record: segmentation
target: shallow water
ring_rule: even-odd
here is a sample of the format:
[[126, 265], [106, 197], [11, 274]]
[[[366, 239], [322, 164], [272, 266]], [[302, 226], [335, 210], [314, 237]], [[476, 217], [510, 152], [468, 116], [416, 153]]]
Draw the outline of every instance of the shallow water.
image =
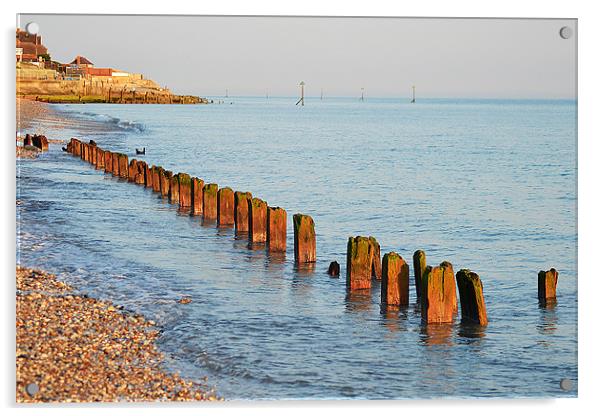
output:
[[[102, 148], [133, 154], [136, 147], [147, 147], [145, 161], [260, 197], [288, 211], [288, 249], [285, 257], [267, 256], [264, 250], [249, 250], [245, 239], [182, 213], [150, 191], [105, 174], [54, 146], [36, 161], [22, 160], [17, 163], [17, 216], [18, 262], [54, 272], [90, 295], [110, 299], [157, 321], [163, 330], [159, 346], [168, 356], [170, 368], [194, 379], [206, 375], [227, 399], [284, 398], [573, 397], [577, 391], [576, 144], [576, 105], [573, 101], [425, 100], [412, 105], [393, 100], [307, 99], [305, 108], [295, 107], [293, 98], [230, 98], [234, 104], [190, 106], [124, 105], [54, 105], [70, 122], [59, 117], [39, 122], [37, 129], [50, 137], [94, 139]], [[410, 264], [414, 249], [426, 250], [428, 265], [450, 260], [456, 270], [467, 267], [481, 275], [490, 322], [484, 331], [459, 324], [422, 327], [413, 286], [410, 292], [411, 307], [385, 312], [380, 311], [380, 283], [374, 282], [371, 295], [346, 295], [344, 274], [347, 237], [353, 235], [373, 235], [380, 241], [382, 254], [397, 250]], [[293, 264], [292, 213], [308, 213], [316, 222], [317, 258], [315, 270], [296, 270]], [[537, 305], [537, 271], [552, 267], [559, 270], [558, 303], [546, 309]], [[334, 280], [324, 273], [333, 259], [342, 264], [342, 277]], [[561, 378], [572, 378], [575, 387], [568, 393], [558, 388]], [[194, 302], [183, 306], [175, 301], [189, 295]]]

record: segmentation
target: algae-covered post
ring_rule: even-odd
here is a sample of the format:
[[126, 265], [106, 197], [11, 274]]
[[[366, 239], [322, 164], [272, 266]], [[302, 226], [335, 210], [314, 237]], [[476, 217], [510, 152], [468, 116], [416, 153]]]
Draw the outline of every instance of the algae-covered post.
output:
[[248, 232], [249, 228], [249, 222], [248, 211], [249, 213], [248, 202], [252, 199], [252, 195], [250, 192], [246, 192], [236, 191], [234, 195], [235, 199], [235, 229], [237, 233], [241, 233]]
[[203, 215], [203, 194], [204, 180], [194, 177], [190, 180], [192, 181], [191, 192], [192, 206], [191, 215]]
[[191, 199], [192, 187], [191, 178], [189, 174], [183, 173], [178, 173], [179, 195], [179, 203], [181, 209], [189, 209], [191, 206]]
[[218, 185], [214, 183], [205, 184], [203, 188], [203, 219], [206, 220], [213, 221], [217, 219], [217, 201]]
[[294, 252], [295, 262], [299, 264], [316, 262], [316, 240], [314, 220], [311, 216], [297, 213], [293, 217], [294, 243]]
[[119, 157], [119, 176], [123, 178], [128, 178], [128, 167], [129, 169], [128, 162], [128, 156], [120, 152]]
[[421, 295], [422, 279], [423, 275], [426, 268], [426, 255], [424, 251], [420, 250], [416, 250], [413, 255], [413, 261], [414, 275], [416, 294], [419, 299]]
[[373, 253], [371, 269], [372, 276], [378, 280], [380, 280], [382, 275], [380, 249], [380, 245], [377, 240], [373, 237], [369, 237], [370, 242], [373, 247]]
[[287, 214], [285, 210], [279, 207], [268, 207], [267, 214], [267, 247], [269, 251], [276, 252], [286, 252], [286, 248]]
[[451, 323], [455, 314], [457, 313], [457, 302], [455, 278], [452, 264], [448, 262], [444, 262], [437, 266], [433, 267], [427, 266], [424, 277], [422, 280], [421, 301], [422, 320], [426, 323]]
[[558, 277], [558, 273], [556, 269], [552, 268], [547, 271], [543, 271], [543, 270], [538, 273], [538, 297], [540, 301], [544, 302], [547, 300], [552, 300], [556, 298], [556, 289]]
[[357, 236], [348, 238], [347, 252], [346, 286], [350, 290], [371, 289], [372, 263], [374, 255], [374, 247], [369, 238], [361, 236]]
[[169, 188], [168, 199], [171, 204], [179, 204], [180, 199], [179, 194], [179, 179], [178, 175], [173, 175], [170, 171], [166, 172], [166, 176], [169, 176]]
[[232, 189], [228, 187], [218, 189], [217, 221], [218, 226], [230, 226], [234, 225], [234, 203], [235, 205], [234, 193]]
[[249, 243], [265, 243], [267, 238], [267, 203], [259, 198], [253, 198], [248, 201], [249, 221]]
[[390, 305], [407, 306], [409, 303], [409, 266], [401, 256], [393, 251], [384, 255], [382, 261], [381, 303], [384, 305]]
[[488, 321], [483, 292], [482, 282], [477, 274], [467, 269], [461, 269], [456, 275], [457, 284], [460, 298], [462, 321], [477, 323], [481, 325], [487, 325]]

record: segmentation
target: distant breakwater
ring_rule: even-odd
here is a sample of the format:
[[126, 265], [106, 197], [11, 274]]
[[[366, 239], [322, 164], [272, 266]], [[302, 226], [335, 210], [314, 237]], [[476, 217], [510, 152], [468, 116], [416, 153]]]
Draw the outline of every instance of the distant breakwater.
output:
[[[233, 227], [238, 235], [247, 235], [250, 249], [264, 248], [269, 252], [286, 253], [287, 213], [283, 208], [269, 206], [267, 202], [247, 192], [235, 191], [228, 187], [219, 188], [216, 183], [205, 183], [203, 179], [194, 177], [182, 172], [176, 174], [159, 166], [150, 166], [144, 161], [129, 158], [126, 154], [102, 149], [91, 140], [88, 144], [72, 137], [65, 150], [109, 174], [135, 184], [151, 189], [173, 204], [179, 206], [179, 210], [215, 223], [219, 227]], [[420, 301], [422, 320], [425, 324], [449, 324], [455, 321], [461, 306], [462, 323], [485, 326], [488, 320], [482, 281], [477, 273], [464, 268], [455, 273], [452, 264], [446, 261], [437, 266], [428, 266], [425, 251], [415, 250], [412, 260], [414, 275], [413, 284], [410, 283], [410, 266], [396, 251], [381, 255], [378, 240], [371, 236], [348, 237], [346, 261], [346, 284], [348, 293], [367, 291], [371, 288], [373, 280], [381, 280], [381, 306], [387, 310], [408, 306], [410, 285], [415, 287], [417, 297]], [[316, 259], [316, 237], [314, 220], [310, 215], [296, 214], [292, 218], [294, 234], [294, 258], [297, 269], [310, 273], [314, 272]], [[547, 308], [555, 307], [558, 273], [554, 268], [538, 273], [538, 296], [541, 304]], [[339, 277], [340, 265], [334, 260], [327, 271], [330, 276]]]

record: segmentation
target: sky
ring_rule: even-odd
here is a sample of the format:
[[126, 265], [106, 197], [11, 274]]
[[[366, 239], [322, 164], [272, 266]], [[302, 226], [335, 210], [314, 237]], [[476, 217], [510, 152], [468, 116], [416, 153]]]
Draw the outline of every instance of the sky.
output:
[[[409, 97], [414, 84], [417, 97], [438, 98], [576, 98], [577, 21], [573, 19], [465, 19], [278, 17], [181, 16], [55, 15], [22, 14], [18, 18], [18, 26], [24, 29], [28, 22], [39, 24], [43, 42], [54, 60], [69, 62], [77, 55], [85, 56], [98, 67], [109, 67], [142, 74], [177, 93], [209, 97], [230, 96], [298, 96], [301, 81], [305, 82], [306, 96], [319, 96], [321, 91], [327, 96], [359, 96], [363, 87], [367, 97]], [[573, 37], [562, 39], [558, 32], [563, 25], [573, 28]]]

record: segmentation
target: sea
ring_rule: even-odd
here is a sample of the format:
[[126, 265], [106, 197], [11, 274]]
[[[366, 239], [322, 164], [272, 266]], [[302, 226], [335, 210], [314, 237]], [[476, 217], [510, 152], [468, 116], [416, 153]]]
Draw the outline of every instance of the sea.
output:
[[[287, 254], [271, 255], [261, 248], [248, 246], [246, 237], [183, 212], [150, 190], [116, 178], [61, 150], [59, 143], [35, 160], [17, 160], [17, 263], [47, 270], [90, 296], [108, 300], [155, 321], [161, 332], [157, 346], [166, 356], [166, 368], [194, 381], [204, 378], [227, 400], [318, 399], [534, 398], [577, 397], [577, 102], [572, 100], [420, 99], [413, 104], [401, 99], [307, 98], [303, 107], [292, 97], [223, 97], [208, 105], [51, 104], [55, 114], [36, 121], [25, 133], [42, 133], [52, 139], [95, 141], [101, 148], [126, 153], [130, 157], [241, 191], [246, 191], [288, 211]], [[449, 260], [456, 271], [466, 267], [480, 275], [490, 324], [483, 328], [462, 324], [459, 315], [452, 325], [423, 325], [413, 283], [412, 253], [424, 249], [429, 266]], [[410, 264], [410, 306], [396, 309], [381, 309], [379, 280], [368, 293], [347, 293], [345, 281], [347, 239], [355, 235], [374, 236], [380, 244], [382, 254], [395, 250]], [[311, 215], [315, 222], [317, 260], [313, 268], [299, 268], [294, 265], [292, 216], [296, 213]], [[555, 267], [559, 273], [556, 304], [540, 305], [537, 295], [537, 272]], [[341, 263], [341, 276], [333, 279], [326, 272], [331, 261]], [[560, 387], [565, 378], [573, 385], [566, 391]], [[137, 156], [134, 149], [146, 147], [146, 155]], [[177, 303], [184, 296], [193, 300], [188, 304]]]

